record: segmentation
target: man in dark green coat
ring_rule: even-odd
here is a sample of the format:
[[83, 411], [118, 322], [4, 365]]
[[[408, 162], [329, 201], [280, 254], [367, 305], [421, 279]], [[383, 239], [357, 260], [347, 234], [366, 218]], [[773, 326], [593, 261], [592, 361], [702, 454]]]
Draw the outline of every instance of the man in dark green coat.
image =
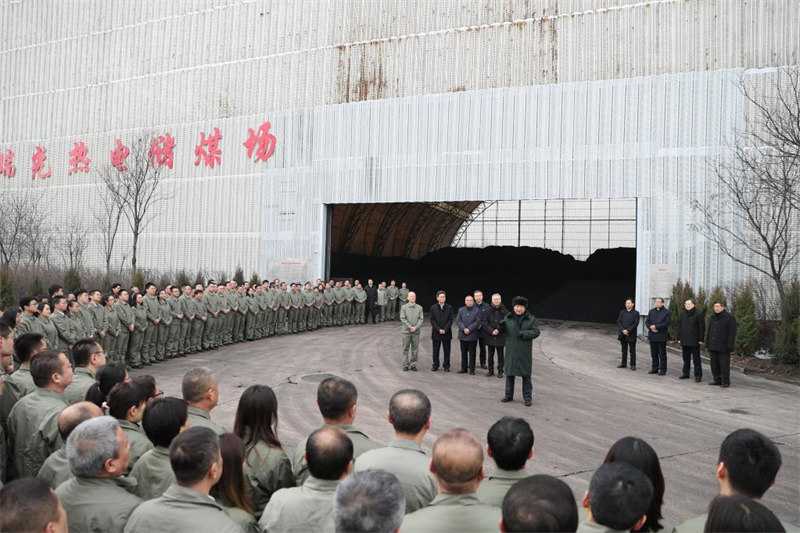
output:
[[534, 316], [528, 312], [528, 301], [526, 297], [518, 296], [512, 300], [513, 311], [507, 315], [505, 319], [500, 325], [506, 335], [506, 347], [504, 369], [506, 377], [505, 388], [505, 395], [501, 401], [508, 402], [513, 399], [515, 377], [519, 375], [522, 379], [523, 398], [526, 406], [530, 406], [532, 402], [532, 341], [540, 335], [538, 324]]

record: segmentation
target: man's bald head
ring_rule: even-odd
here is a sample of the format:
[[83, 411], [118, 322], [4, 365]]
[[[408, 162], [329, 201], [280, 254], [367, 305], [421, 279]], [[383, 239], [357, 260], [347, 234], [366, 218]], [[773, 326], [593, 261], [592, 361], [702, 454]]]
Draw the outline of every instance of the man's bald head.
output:
[[431, 468], [438, 482], [440, 493], [461, 494], [475, 492], [480, 481], [483, 477], [483, 447], [476, 437], [464, 429], [457, 428], [448, 431], [439, 437], [434, 446], [431, 464]]
[[66, 441], [72, 431], [83, 422], [92, 418], [103, 416], [102, 410], [95, 403], [83, 401], [73, 404], [65, 408], [59, 415], [57, 421], [59, 432], [64, 442]]
[[311, 434], [307, 440], [306, 451], [309, 473], [317, 479], [330, 480], [337, 480], [347, 473], [353, 458], [353, 443], [343, 430], [335, 426], [324, 426]]

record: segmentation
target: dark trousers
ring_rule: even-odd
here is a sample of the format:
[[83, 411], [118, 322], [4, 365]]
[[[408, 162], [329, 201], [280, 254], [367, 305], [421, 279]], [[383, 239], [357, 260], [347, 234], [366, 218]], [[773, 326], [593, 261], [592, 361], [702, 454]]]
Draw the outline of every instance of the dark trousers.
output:
[[[530, 376], [522, 376], [522, 389], [523, 399], [526, 401], [532, 401], [532, 380]], [[505, 380], [505, 397], [509, 399], [513, 399], [514, 390], [515, 376], [506, 375]]]
[[485, 338], [478, 338], [478, 345], [477, 352], [478, 350], [479, 359], [481, 367], [484, 367], [485, 364], [486, 366], [487, 347]]
[[621, 351], [621, 365], [627, 365], [628, 356], [628, 352], [630, 352], [630, 366], [635, 368], [636, 364], [636, 342], [630, 342], [625, 339], [620, 339]]
[[440, 357], [439, 359], [440, 346], [443, 350], [444, 356], [443, 366], [446, 370], [450, 368], [451, 339], [446, 339], [442, 340], [432, 339], [432, 355], [433, 359], [432, 366], [438, 369], [440, 365]]
[[369, 319], [371, 314], [371, 323], [374, 324], [376, 323], [376, 308], [371, 305], [366, 305], [365, 308], [365, 323], [370, 323]]
[[460, 340], [461, 356], [461, 370], [466, 371], [475, 372], [476, 352], [477, 341], [470, 341]]
[[504, 371], [504, 346], [497, 346], [487, 345], [488, 355], [488, 367], [491, 372], [494, 368], [494, 356], [496, 350], [497, 356], [497, 373], [501, 375]]
[[710, 351], [710, 365], [714, 383], [721, 383], [726, 385], [730, 384], [730, 352]]
[[666, 342], [660, 342], [650, 341], [650, 347], [652, 363], [652, 369], [661, 372], [666, 372], [667, 368]]
[[682, 346], [683, 365], [682, 374], [688, 376], [690, 373], [690, 366], [693, 361], [694, 367], [694, 374], [695, 378], [700, 379], [702, 376], [702, 366], [701, 361], [700, 346]]

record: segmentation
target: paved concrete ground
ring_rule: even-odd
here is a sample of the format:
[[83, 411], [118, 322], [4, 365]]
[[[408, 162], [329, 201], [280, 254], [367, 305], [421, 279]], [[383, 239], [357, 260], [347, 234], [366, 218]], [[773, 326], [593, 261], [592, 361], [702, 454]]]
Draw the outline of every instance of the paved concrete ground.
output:
[[[783, 519], [795, 524], [800, 524], [800, 387], [734, 373], [730, 389], [707, 386], [710, 371], [706, 368], [703, 383], [676, 379], [680, 372], [680, 357], [671, 356], [666, 377], [648, 375], [649, 353], [647, 343], [640, 343], [639, 371], [617, 369], [618, 347], [613, 326], [545, 321], [534, 351], [534, 407], [526, 408], [522, 403], [519, 382], [513, 403], [502, 404], [503, 381], [480, 372], [473, 376], [430, 371], [431, 350], [427, 327], [422, 333], [420, 372], [401, 372], [400, 327], [398, 323], [343, 327], [234, 345], [147, 368], [168, 395], [180, 396], [180, 381], [184, 372], [194, 366], [208, 366], [216, 372], [221, 382], [221, 403], [211, 417], [231, 430], [239, 395], [248, 385], [259, 383], [274, 387], [279, 400], [279, 436], [288, 450], [322, 423], [315, 404], [316, 375], [330, 373], [352, 380], [359, 389], [357, 425], [377, 441], [385, 442], [392, 434], [386, 419], [388, 400], [394, 391], [410, 386], [428, 393], [433, 405], [433, 426], [423, 445], [429, 450], [441, 432], [454, 427], [466, 427], [483, 441], [490, 424], [503, 415], [523, 416], [531, 423], [535, 434], [535, 454], [528, 470], [564, 478], [578, 498], [583, 495], [594, 470], [602, 461], [609, 447], [620, 437], [632, 435], [646, 439], [659, 454], [666, 482], [664, 516], [675, 524], [702, 513], [717, 491], [715, 472], [719, 446], [725, 436], [735, 428], [750, 427], [765, 433], [778, 444], [784, 461], [775, 486], [768, 491], [763, 501]], [[458, 368], [460, 357], [454, 341], [453, 370]], [[486, 461], [487, 473], [492, 469], [491, 461]]]

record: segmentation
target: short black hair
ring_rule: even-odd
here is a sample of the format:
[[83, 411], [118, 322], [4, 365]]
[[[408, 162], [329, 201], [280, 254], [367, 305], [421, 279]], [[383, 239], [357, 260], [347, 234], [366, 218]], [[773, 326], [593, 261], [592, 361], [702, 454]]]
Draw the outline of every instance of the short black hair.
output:
[[72, 355], [74, 363], [76, 367], [84, 367], [88, 365], [92, 355], [102, 350], [102, 346], [92, 338], [84, 338], [75, 342], [72, 349]]
[[608, 463], [623, 462], [635, 467], [647, 475], [653, 486], [653, 497], [647, 513], [647, 519], [641, 529], [647, 531], [658, 531], [664, 527], [658, 522], [663, 518], [662, 513], [663, 498], [665, 490], [665, 484], [658, 456], [654, 449], [644, 440], [636, 437], [626, 436], [615, 442], [609, 450], [603, 462]]
[[181, 428], [185, 425], [188, 415], [186, 403], [181, 399], [173, 397], [166, 397], [157, 399], [147, 405], [143, 415], [142, 426], [149, 440], [156, 446], [169, 447], [174, 438], [180, 433]]
[[534, 434], [528, 422], [524, 419], [506, 416], [494, 423], [489, 430], [487, 436], [487, 441], [493, 457], [499, 468], [506, 470], [523, 470], [534, 444]]
[[348, 411], [357, 401], [357, 390], [354, 384], [347, 380], [337, 377], [330, 377], [322, 381], [318, 387], [317, 394], [317, 400], [319, 409], [323, 417], [335, 420], [343, 417]]
[[111, 286], [112, 291], [115, 288], [120, 287], [121, 289], [121, 284], [117, 282], [113, 283]]
[[[0, 337], [7, 338], [11, 333], [14, 330], [13, 327], [4, 321], [0, 319]], [[16, 341], [14, 347], [14, 348], [16, 354]], [[26, 333], [22, 335], [27, 335]]]
[[156, 379], [152, 375], [146, 374], [142, 374], [132, 378], [131, 381], [136, 384], [142, 388], [146, 399], [148, 400], [151, 398], [155, 397], [157, 389], [157, 384]]
[[108, 414], [113, 417], [119, 420], [126, 420], [128, 412], [130, 408], [144, 404], [147, 399], [146, 392], [142, 386], [132, 381], [128, 382], [123, 381], [114, 385], [107, 396]]
[[53, 306], [54, 306], [61, 302], [62, 300], [66, 300], [67, 299], [63, 296], [52, 296], [51, 299]]
[[346, 471], [353, 458], [353, 443], [342, 429], [334, 426], [326, 426], [313, 432], [308, 438], [306, 445], [306, 453], [309, 473], [314, 477], [323, 480], [339, 480]]
[[195, 484], [204, 479], [212, 465], [217, 461], [220, 456], [219, 438], [214, 431], [206, 427], [197, 426], [190, 428], [179, 434], [172, 440], [169, 453], [171, 466], [178, 484], [183, 486]]
[[389, 409], [389, 413], [391, 417], [393, 426], [397, 432], [411, 434], [417, 434], [422, 430], [430, 418], [431, 414], [431, 403], [428, 397], [423, 392], [413, 389], [404, 389], [395, 393], [390, 400]]
[[51, 522], [57, 522], [59, 518], [59, 499], [48, 483], [38, 478], [26, 477], [12, 481], [0, 490], [0, 531], [41, 531]]
[[117, 383], [124, 382], [128, 373], [124, 363], [118, 362], [109, 363], [99, 369], [96, 375], [96, 382], [90, 386], [84, 398], [102, 408], [110, 391]]
[[645, 474], [636, 468], [625, 463], [607, 463], [599, 467], [591, 479], [588, 492], [591, 511], [595, 522], [615, 530], [629, 530], [647, 513], [653, 494], [652, 484]]
[[761, 498], [774, 481], [782, 463], [781, 455], [776, 445], [768, 438], [762, 434], [752, 429], [738, 429], [727, 436], [720, 447], [719, 462], [724, 463], [727, 469], [729, 481], [733, 489], [752, 498]]
[[74, 295], [76, 299], [81, 295], [85, 293], [89, 294], [88, 293], [87, 290], [83, 288], [78, 288], [74, 293]]
[[22, 310], [23, 309], [29, 305], [31, 301], [34, 301], [38, 303], [39, 300], [36, 297], [32, 296], [25, 296], [19, 300], [19, 306]]
[[61, 374], [62, 370], [62, 361], [60, 357], [62, 351], [55, 349], [41, 351], [31, 360], [30, 371], [34, 384], [38, 387], [44, 387], [50, 383], [53, 374]]
[[147, 282], [145, 285], [145, 291], [149, 289], [149, 287], [154, 286], [155, 286], [155, 284], [151, 282]]
[[22, 363], [27, 363], [30, 361], [35, 350], [41, 346], [45, 339], [44, 335], [37, 333], [24, 333], [24, 334], [17, 336], [14, 341], [14, 352], [18, 360]]
[[52, 296], [57, 292], [63, 288], [60, 284], [54, 284], [48, 287], [48, 295]]
[[506, 532], [575, 532], [578, 525], [578, 513], [575, 498], [570, 488], [564, 481], [548, 475], [535, 475], [523, 479], [514, 484], [509, 490], [503, 500], [502, 507], [503, 526]]
[[704, 530], [710, 532], [785, 532], [785, 528], [778, 518], [765, 506], [756, 500], [741, 494], [735, 494], [728, 496], [720, 495], [714, 498], [710, 504]]

